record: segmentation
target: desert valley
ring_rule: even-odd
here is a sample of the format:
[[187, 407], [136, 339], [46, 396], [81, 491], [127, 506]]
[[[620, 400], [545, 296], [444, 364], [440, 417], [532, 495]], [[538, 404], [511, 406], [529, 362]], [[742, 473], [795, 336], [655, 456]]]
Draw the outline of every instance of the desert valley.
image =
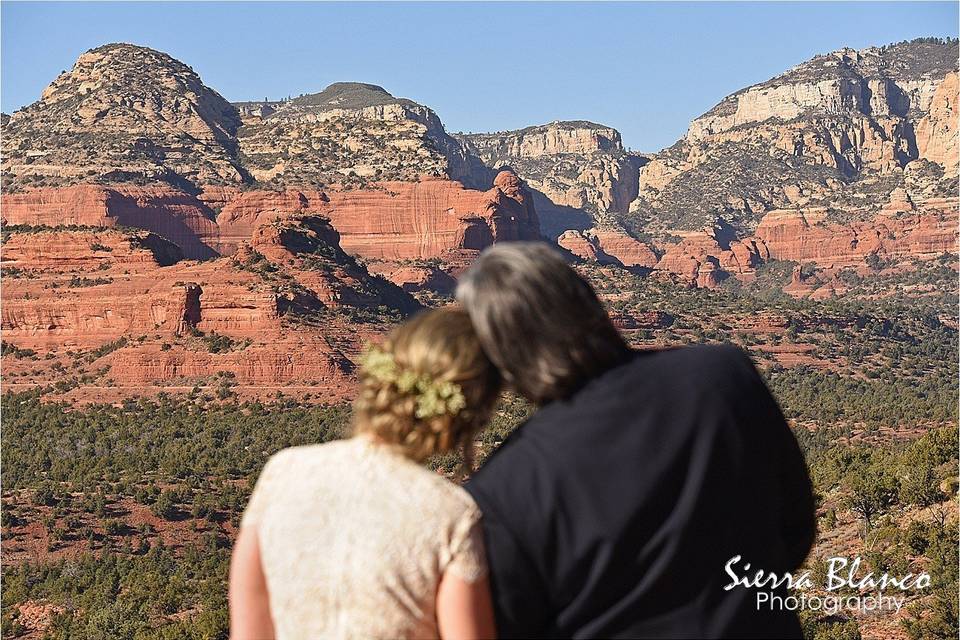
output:
[[[281, 101], [229, 103], [186, 64], [161, 52], [128, 43], [90, 49], [50, 84], [36, 102], [2, 118], [2, 278], [4, 633], [11, 637], [182, 638], [226, 637], [225, 575], [229, 549], [247, 494], [268, 455], [284, 446], [339, 437], [347, 428], [357, 360], [365, 344], [421, 308], [450, 304], [457, 277], [483, 249], [497, 242], [541, 240], [552, 244], [594, 284], [618, 326], [637, 349], [726, 340], [748, 349], [796, 430], [817, 488], [820, 531], [815, 558], [861, 553], [875, 569], [926, 569], [935, 584], [900, 611], [853, 618], [812, 612], [803, 619], [809, 638], [937, 638], [957, 635], [957, 590], [958, 162], [958, 41], [925, 38], [881, 47], [828, 52], [726, 97], [691, 123], [685, 136], [656, 154], [631, 151], [614, 128], [585, 121], [562, 121], [491, 133], [449, 133], [434, 110], [373, 85], [349, 82]], [[488, 454], [531, 408], [509, 396], [477, 445]], [[452, 471], [455, 460], [434, 461], [439, 471]]]

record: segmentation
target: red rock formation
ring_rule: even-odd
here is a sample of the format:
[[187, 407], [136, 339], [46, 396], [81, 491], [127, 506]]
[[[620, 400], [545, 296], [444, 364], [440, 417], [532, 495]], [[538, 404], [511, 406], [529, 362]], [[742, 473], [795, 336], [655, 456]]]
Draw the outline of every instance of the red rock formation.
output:
[[[337, 233], [322, 219], [291, 219], [259, 227], [251, 242], [277, 262], [265, 262], [261, 255], [250, 265], [243, 260], [254, 252], [247, 243], [237, 257], [195, 262], [167, 260], [164, 250], [176, 250], [173, 245], [148, 232], [111, 229], [80, 231], [13, 231], [4, 242], [3, 341], [50, 356], [65, 350], [88, 354], [83, 360], [67, 360], [70, 369], [51, 369], [61, 361], [41, 359], [41, 365], [15, 367], [17, 388], [61, 380], [63, 375], [94, 379], [93, 385], [120, 386], [119, 397], [155, 385], [193, 386], [224, 371], [233, 374], [235, 382], [255, 389], [293, 384], [329, 391], [350, 387], [346, 380], [353, 367], [343, 350], [354, 354], [375, 329], [354, 324], [348, 315], [324, 314], [322, 327], [316, 324], [318, 308], [350, 304], [374, 307], [398, 304], [409, 296], [375, 279], [336, 245]], [[314, 290], [329, 294], [323, 301]]]
[[6, 278], [1, 323], [4, 337], [22, 346], [40, 347], [59, 346], [94, 347], [121, 337], [157, 333], [175, 335], [194, 325], [200, 330], [238, 336], [252, 335], [279, 328], [278, 296], [255, 274], [229, 269], [228, 265], [217, 261], [183, 266], [160, 267], [125, 273], [122, 265], [116, 270], [87, 272], [85, 278], [103, 278], [105, 283], [72, 287], [65, 275], [57, 289], [44, 289], [50, 276], [42, 278]]
[[436, 266], [387, 262], [375, 262], [367, 265], [370, 273], [379, 275], [400, 287], [404, 290], [410, 292], [429, 290], [440, 293], [449, 294], [455, 289], [456, 281], [452, 276]]
[[371, 259], [401, 260], [437, 258], [461, 249], [480, 250], [496, 241], [539, 238], [539, 225], [532, 198], [515, 175], [503, 171], [496, 178], [493, 188], [485, 192], [466, 189], [459, 183], [444, 179], [425, 177], [418, 182], [385, 182], [364, 190], [336, 191], [241, 192], [220, 188], [206, 192], [200, 197], [214, 206], [223, 206], [216, 223], [220, 226], [222, 254], [231, 254], [239, 243], [250, 238], [255, 228], [270, 221], [307, 212], [328, 217], [339, 233], [341, 246], [349, 253]]
[[204, 259], [216, 255], [214, 248], [218, 242], [218, 228], [212, 219], [212, 212], [192, 196], [172, 188], [158, 185], [143, 187], [131, 185], [116, 185], [108, 187], [97, 185], [78, 185], [57, 189], [35, 189], [2, 196], [2, 212], [4, 224], [58, 227], [62, 225], [74, 225], [100, 227], [128, 226], [151, 231], [177, 244], [189, 259]]
[[452, 250], [465, 249], [480, 250], [497, 241], [539, 239], [539, 225], [530, 195], [512, 174], [502, 172], [497, 177], [493, 188], [485, 192], [469, 190], [450, 180], [425, 178], [416, 183], [387, 182], [379, 185], [384, 190], [376, 190], [328, 192], [329, 206], [324, 212], [341, 235], [341, 244], [346, 252], [366, 258], [395, 260], [440, 258]]
[[716, 229], [702, 232], [691, 232], [683, 234], [678, 244], [668, 246], [665, 253], [656, 265], [657, 270], [677, 275], [684, 281], [701, 287], [716, 288], [724, 278], [732, 275], [742, 279], [751, 279], [757, 266], [770, 257], [764, 244], [753, 239], [720, 241]]
[[113, 267], [122, 267], [128, 271], [142, 271], [173, 264], [182, 259], [182, 253], [177, 246], [158, 236], [147, 232], [126, 233], [106, 229], [96, 232], [64, 232], [13, 233], [3, 245], [2, 265], [7, 268], [56, 270], [61, 271], [86, 270], [95, 271]]
[[943, 165], [947, 174], [956, 176], [960, 162], [960, 147], [958, 143], [958, 94], [960, 94], [960, 83], [957, 72], [947, 73], [937, 88], [931, 100], [928, 114], [916, 124], [916, 143], [919, 157]]
[[659, 259], [649, 246], [632, 237], [620, 232], [605, 230], [597, 230], [595, 234], [596, 241], [602, 251], [608, 255], [614, 257], [623, 265], [627, 267], [640, 267], [651, 268], [655, 266]]
[[928, 208], [924, 213], [897, 211], [885, 211], [872, 220], [845, 224], [825, 222], [825, 212], [821, 210], [778, 210], [769, 212], [761, 221], [756, 230], [756, 237], [766, 245], [771, 258], [801, 262], [814, 262], [824, 267], [856, 266], [862, 264], [866, 256], [872, 253], [888, 257], [909, 257], [928, 258], [957, 251], [957, 210], [932, 210]]
[[[495, 241], [539, 239], [539, 224], [531, 196], [516, 175], [501, 171], [490, 190], [484, 192], [467, 189], [452, 180], [426, 177], [416, 183], [386, 182], [367, 190], [318, 192], [292, 190], [280, 192], [244, 191], [229, 187], [211, 187], [197, 198], [169, 187], [79, 185], [60, 189], [39, 189], [3, 196], [3, 217], [5, 224], [30, 225], [128, 226], [150, 230], [180, 246], [187, 258], [200, 259], [233, 254], [241, 242], [250, 240], [257, 227], [278, 219], [307, 212], [326, 215], [340, 232], [342, 246], [347, 252], [368, 258], [397, 259], [431, 259], [460, 249], [481, 250]], [[215, 222], [211, 219], [218, 209]]]
[[566, 230], [557, 240], [558, 245], [581, 259], [593, 261], [603, 264], [608, 264], [613, 262], [610, 257], [603, 253], [595, 243], [583, 232], [576, 230]]
[[[888, 258], [931, 258], [956, 252], [958, 237], [957, 199], [938, 199], [914, 203], [905, 191], [899, 190], [891, 194], [890, 203], [872, 219], [844, 223], [827, 221], [828, 211], [823, 208], [769, 211], [761, 221], [753, 237], [739, 239], [724, 239], [714, 230], [681, 233], [681, 242], [664, 247], [665, 253], [656, 265], [656, 270], [678, 276], [682, 281], [702, 287], [715, 288], [725, 277], [732, 276], [742, 280], [751, 280], [758, 265], [767, 260], [782, 260], [816, 264], [825, 269], [860, 266], [871, 253]], [[804, 295], [812, 289], [795, 274], [794, 281], [788, 286], [793, 295]]]
[[[324, 306], [340, 307], [375, 308], [383, 305], [402, 311], [411, 312], [420, 308], [412, 297], [388, 283], [370, 276], [369, 272], [340, 248], [340, 236], [325, 217], [314, 214], [299, 214], [260, 225], [255, 229], [250, 243], [241, 245], [241, 253], [247, 248], [256, 255], [267, 258], [286, 276], [294, 280]], [[301, 292], [292, 292], [291, 304], [312, 306], [308, 300], [296, 300]], [[249, 260], [238, 253], [238, 258], [243, 262]]]
[[[321, 192], [304, 193], [296, 190], [281, 192], [257, 191], [245, 191], [219, 187], [204, 192], [199, 198], [215, 209], [219, 208], [220, 212], [217, 216], [217, 224], [220, 230], [220, 241], [217, 248], [221, 255], [230, 255], [235, 252], [240, 243], [250, 240], [257, 227], [275, 220], [311, 210], [318, 210], [327, 204], [328, 198]], [[311, 199], [315, 205], [311, 209]]]
[[147, 345], [121, 349], [108, 357], [111, 366], [110, 377], [121, 386], [133, 386], [156, 382], [182, 379], [195, 380], [223, 372], [230, 373], [239, 385], [276, 385], [285, 383], [321, 380], [328, 384], [343, 383], [353, 366], [343, 355], [329, 347], [324, 340], [311, 340], [308, 349], [302, 340], [291, 339], [284, 342], [255, 345], [242, 350], [225, 353], [211, 353], [203, 351], [182, 349], [162, 350], [161, 345]]
[[638, 267], [651, 268], [658, 263], [657, 256], [649, 246], [622, 232], [611, 230], [592, 230], [585, 232], [574, 230], [568, 230], [557, 239], [558, 244], [580, 258], [595, 261], [601, 264], [619, 264], [626, 267]]

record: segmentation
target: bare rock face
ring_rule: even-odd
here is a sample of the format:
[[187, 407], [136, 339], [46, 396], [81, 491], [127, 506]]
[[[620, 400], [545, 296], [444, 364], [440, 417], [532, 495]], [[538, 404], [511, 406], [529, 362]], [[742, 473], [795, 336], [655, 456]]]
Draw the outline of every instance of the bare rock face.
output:
[[2, 267], [17, 270], [36, 268], [64, 271], [75, 269], [86, 271], [97, 271], [109, 267], [120, 266], [129, 271], [141, 271], [174, 264], [183, 259], [182, 251], [178, 246], [157, 235], [142, 231], [123, 231], [107, 229], [93, 229], [86, 231], [43, 231], [13, 232], [7, 227], [7, 236], [3, 243]]
[[455, 290], [456, 280], [450, 275], [438, 267], [430, 264], [404, 263], [386, 261], [369, 263], [368, 270], [373, 274], [379, 275], [409, 292], [431, 291], [443, 294], [450, 294]]
[[691, 285], [707, 288], [716, 288], [727, 278], [732, 276], [744, 280], [750, 280], [761, 263], [770, 258], [769, 252], [764, 244], [753, 239], [738, 240], [725, 237], [725, 229], [709, 229], [704, 231], [683, 233], [679, 243], [668, 246], [664, 254], [655, 266], [655, 270], [676, 276], [681, 280]]
[[496, 178], [494, 187], [485, 192], [466, 189], [459, 183], [444, 179], [428, 178], [419, 181], [376, 183], [370, 189], [326, 192], [303, 190], [273, 192], [214, 187], [196, 197], [169, 187], [120, 185], [109, 187], [81, 185], [59, 189], [35, 189], [3, 196], [3, 224], [45, 227], [72, 225], [95, 227], [134, 227], [154, 232], [178, 245], [188, 259], [206, 259], [219, 255], [232, 255], [242, 243], [249, 241], [257, 228], [276, 220], [310, 212], [329, 218], [340, 233], [339, 240], [346, 251], [367, 258], [394, 259], [433, 259], [462, 249], [478, 251], [497, 241], [540, 239], [538, 218], [530, 192], [515, 175], [505, 171]]
[[916, 145], [919, 158], [943, 166], [945, 172], [952, 176], [957, 175], [960, 161], [960, 148], [958, 144], [958, 99], [960, 92], [960, 85], [957, 72], [952, 72], [947, 74], [939, 84], [930, 101], [928, 113], [916, 124]]
[[[957, 46], [955, 42], [947, 44], [914, 42], [861, 50], [843, 49], [824, 56], [819, 56], [769, 81], [750, 87], [728, 97], [710, 111], [691, 123], [687, 136], [688, 142], [695, 143], [737, 128], [771, 122], [786, 123], [799, 119], [812, 123], [819, 121], [829, 126], [829, 117], [835, 117], [836, 132], [840, 133], [844, 127], [857, 126], [860, 115], [873, 119], [871, 124], [887, 133], [876, 140], [878, 144], [886, 143], [909, 158], [909, 132], [898, 124], [916, 114], [929, 112], [931, 101], [939, 83], [957, 64]], [[847, 148], [832, 147], [831, 152], [844, 157], [854, 167], [879, 158], [884, 153], [857, 146], [868, 140], [849, 137]], [[835, 162], [842, 165], [845, 161], [835, 157]], [[823, 141], [828, 149], [833, 140]]]
[[812, 59], [773, 79], [734, 93], [691, 124], [686, 137], [659, 153], [640, 169], [640, 195], [616, 221], [634, 236], [648, 238], [662, 256], [656, 268], [699, 286], [716, 286], [729, 276], [749, 281], [758, 265], [769, 259], [811, 262], [831, 268], [862, 266], [868, 256], [926, 259], [955, 251], [958, 231], [950, 225], [955, 217], [958, 158], [957, 105], [957, 41], [920, 40], [858, 51], [846, 49]]
[[221, 212], [217, 219], [224, 241], [221, 247], [224, 253], [230, 253], [235, 243], [249, 237], [254, 228], [271, 220], [302, 212], [315, 212], [328, 218], [339, 234], [341, 246], [349, 253], [368, 259], [391, 260], [424, 260], [444, 257], [447, 253], [463, 250], [479, 251], [498, 241], [539, 239], [539, 222], [529, 193], [515, 175], [505, 172], [496, 178], [494, 188], [484, 192], [466, 189], [459, 183], [444, 179], [424, 178], [417, 182], [379, 182], [370, 189], [341, 191], [237, 192], [234, 199], [224, 192], [217, 196], [224, 198]]
[[[368, 270], [350, 254], [381, 260], [382, 271], [413, 292], [423, 287], [452, 289], [453, 279], [441, 269], [461, 270], [476, 253], [495, 241], [540, 238], [539, 223], [530, 192], [517, 176], [506, 171], [494, 177], [486, 190], [472, 190], [449, 178], [469, 176], [479, 162], [447, 135], [433, 111], [369, 85], [334, 85], [323, 93], [254, 109], [238, 110], [203, 85], [190, 68], [156, 51], [125, 45], [109, 45], [83, 54], [72, 71], [57, 79], [38, 102], [3, 121], [3, 167], [9, 188], [3, 195], [4, 340], [60, 361], [64, 349], [87, 355], [69, 369], [118, 397], [148, 389], [211, 384], [219, 378], [256, 391], [301, 383], [339, 399], [350, 389], [354, 358], [364, 340], [420, 306], [405, 289]], [[20, 367], [17, 385], [48, 384], [67, 369]], [[407, 259], [430, 265], [426, 273], [402, 272]]]
[[[3, 243], [4, 300], [1, 325], [5, 341], [50, 357], [42, 362], [56, 364], [64, 350], [86, 356], [71, 363], [70, 372], [101, 388], [98, 397], [123, 397], [128, 394], [213, 384], [222, 375], [249, 392], [295, 384], [306, 385], [334, 401], [349, 392], [352, 361], [365, 339], [379, 330], [377, 315], [386, 312], [401, 315], [420, 308], [417, 302], [394, 285], [372, 275], [337, 246], [337, 234], [325, 219], [307, 215], [263, 225], [232, 257], [196, 262], [183, 260], [176, 246], [151, 233], [121, 228], [83, 228], [63, 229], [7, 227]], [[17, 384], [46, 384], [56, 379], [58, 369], [40, 366], [18, 372]]]
[[553, 122], [520, 130], [485, 134], [461, 134], [457, 136], [469, 153], [478, 156], [490, 168], [509, 167], [542, 197], [542, 204], [538, 202], [545, 234], [554, 237], [565, 228], [567, 221], [561, 217], [563, 208], [583, 211], [583, 219], [601, 219], [608, 213], [625, 213], [639, 192], [639, 169], [645, 161], [644, 157], [624, 151], [619, 132], [612, 128], [588, 122]]
[[240, 183], [244, 175], [236, 160], [236, 132], [241, 123], [237, 110], [218, 94], [204, 85], [191, 68], [161, 52], [129, 44], [112, 44], [93, 49], [79, 57], [72, 70], [61, 75], [45, 89], [39, 101], [11, 115], [4, 128], [3, 152], [4, 190], [10, 191], [32, 186], [61, 186], [85, 182], [163, 181], [180, 186], [204, 183]]
[[630, 207], [636, 225], [651, 233], [669, 234], [671, 230], [692, 231], [722, 220], [742, 234], [750, 234], [767, 211], [812, 206], [862, 210], [867, 202], [879, 208], [898, 186], [927, 198], [953, 195], [957, 178], [956, 144], [957, 41], [917, 41], [858, 51], [846, 49], [812, 59], [775, 78], [732, 94], [691, 124], [686, 137], [654, 157], [642, 170], [640, 196]]
[[23, 192], [3, 195], [3, 219], [5, 224], [51, 227], [74, 225], [97, 227], [133, 227], [151, 231], [169, 240], [181, 248], [188, 259], [204, 259], [216, 256], [219, 232], [211, 210], [192, 196], [169, 186], [161, 185], [139, 186], [121, 183], [110, 187], [84, 184], [61, 188], [30, 189]]
[[12, 116], [4, 126], [4, 167], [10, 192], [4, 194], [3, 214], [6, 224], [54, 227], [63, 225], [136, 227], [149, 230], [179, 245], [188, 259], [204, 259], [234, 253], [262, 224], [301, 213], [318, 213], [333, 221], [347, 250], [369, 258], [430, 259], [452, 252], [479, 250], [498, 240], [539, 238], [539, 222], [529, 190], [512, 174], [484, 177], [485, 191], [470, 190], [451, 177], [467, 182], [481, 163], [445, 132], [439, 118], [428, 108], [372, 85], [338, 82], [320, 93], [274, 103], [231, 105], [203, 84], [189, 67], [159, 52], [131, 45], [106, 45], [83, 54], [74, 67], [51, 84], [38, 102]]
[[756, 236], [766, 247], [771, 258], [805, 263], [814, 262], [825, 267], [859, 266], [863, 264], [865, 256], [873, 254], [886, 258], [912, 257], [927, 259], [955, 253], [957, 242], [957, 203], [953, 201], [924, 203], [923, 213], [905, 212], [901, 210], [886, 210], [872, 220], [851, 222], [847, 224], [825, 223], [825, 212], [821, 210], [791, 211], [771, 211], [764, 217], [756, 231]]
[[442, 258], [447, 252], [463, 249], [479, 251], [498, 241], [539, 239], [539, 225], [530, 195], [520, 183], [498, 177], [500, 184], [485, 192], [467, 190], [457, 183], [444, 180], [425, 179], [417, 183], [383, 183], [383, 190], [330, 192], [328, 216], [340, 233], [345, 251], [367, 258], [400, 260]]
[[195, 350], [175, 350], [162, 351], [160, 345], [123, 349], [109, 357], [112, 379], [119, 385], [137, 388], [144, 385], [177, 379], [192, 380], [203, 379], [213, 372], [230, 374], [230, 378], [243, 385], [281, 387], [286, 384], [301, 383], [307, 380], [323, 380], [329, 385], [344, 385], [352, 368], [350, 361], [323, 342], [310, 342], [308, 347], [300, 339], [248, 347], [240, 352], [217, 354]]
[[623, 232], [605, 229], [593, 229], [585, 232], [574, 230], [567, 230], [557, 240], [558, 244], [580, 258], [595, 261], [601, 264], [618, 264], [625, 267], [653, 268], [659, 259], [649, 246]]
[[[886, 260], [910, 258], [925, 260], [955, 254], [958, 240], [958, 202], [956, 198], [925, 201], [917, 203], [908, 200], [904, 194], [895, 195], [873, 218], [843, 222], [831, 221], [825, 208], [775, 210], [767, 213], [757, 227], [755, 235], [739, 239], [730, 235], [731, 230], [723, 227], [693, 232], [682, 232], [679, 242], [665, 246], [665, 252], [655, 266], [656, 271], [671, 275], [690, 285], [716, 289], [728, 276], [744, 281], [752, 280], [758, 266], [770, 260], [791, 261], [800, 264], [813, 264], [828, 270], [863, 267], [869, 255]], [[812, 289], [796, 270], [792, 280], [784, 289], [788, 294], [806, 295]]]
[[600, 264], [610, 264], [616, 261], [601, 251], [592, 238], [582, 231], [574, 230], [567, 230], [557, 238], [557, 242], [560, 247], [568, 251], [575, 256], [584, 260], [594, 261]]
[[599, 152], [622, 152], [623, 148], [619, 132], [612, 128], [583, 121], [559, 122], [530, 127], [524, 129], [490, 134], [475, 134], [461, 135], [461, 139], [467, 140], [486, 158], [532, 158], [566, 154], [588, 155]]
[[658, 260], [657, 256], [650, 246], [620, 231], [605, 229], [597, 229], [593, 234], [596, 241], [603, 252], [617, 259], [625, 267], [636, 267], [651, 268], [655, 266]]

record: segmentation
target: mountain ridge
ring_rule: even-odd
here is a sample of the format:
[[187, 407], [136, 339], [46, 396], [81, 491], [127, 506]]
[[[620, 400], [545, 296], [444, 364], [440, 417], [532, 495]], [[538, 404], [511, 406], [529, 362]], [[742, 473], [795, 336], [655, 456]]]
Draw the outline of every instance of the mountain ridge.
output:
[[[318, 204], [341, 192], [371, 193], [360, 198], [334, 198], [367, 212], [362, 202], [380, 202], [380, 193], [431, 193], [431, 200], [396, 207], [405, 226], [424, 216], [431, 220], [418, 234], [471, 225], [443, 222], [440, 207], [464, 185], [473, 207], [500, 199], [480, 194], [496, 188], [496, 176], [505, 169], [522, 179], [533, 203], [542, 234], [575, 253], [628, 263], [676, 275], [698, 285], [717, 286], [725, 277], [751, 278], [755, 267], [780, 254], [755, 235], [766, 217], [785, 209], [847, 230], [852, 222], [874, 224], [874, 217], [905, 202], [919, 215], [942, 216], [956, 175], [956, 64], [949, 64], [958, 43], [923, 40], [860, 50], [844, 49], [813, 58], [769, 80], [734, 92], [692, 123], [686, 135], [658, 154], [638, 154], [625, 149], [617, 129], [586, 120], [559, 121], [494, 133], [448, 133], [434, 110], [369, 83], [339, 81], [316, 93], [281, 101], [228, 103], [187, 66], [165, 54], [134, 45], [110, 44], [83, 53], [72, 70], [55, 79], [38, 102], [13, 115], [4, 125], [4, 192], [76, 185], [167, 185], [173, 190], [154, 201], [121, 196], [137, 206], [172, 212], [190, 228], [202, 228], [233, 202], [284, 207], [301, 196]], [[405, 229], [375, 232], [363, 246], [408, 234]], [[457, 187], [406, 188], [425, 180], [451, 181]], [[739, 258], [729, 253], [729, 238], [749, 248]], [[26, 194], [12, 211], [25, 211], [38, 196]], [[98, 211], [71, 213], [75, 219], [100, 219]], [[818, 255], [790, 249], [784, 254], [814, 260]], [[445, 248], [465, 247], [463, 239], [449, 238]], [[346, 241], [370, 231], [354, 225]], [[492, 221], [496, 214], [471, 212]], [[392, 195], [383, 205], [395, 209]]]

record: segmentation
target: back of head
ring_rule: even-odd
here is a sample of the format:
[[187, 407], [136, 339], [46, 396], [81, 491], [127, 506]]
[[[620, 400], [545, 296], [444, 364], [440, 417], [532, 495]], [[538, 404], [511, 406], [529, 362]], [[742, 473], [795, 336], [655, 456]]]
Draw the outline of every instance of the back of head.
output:
[[525, 397], [538, 404], [566, 397], [592, 378], [625, 360], [629, 349], [591, 287], [546, 243], [510, 242], [488, 247], [461, 278], [455, 295], [468, 312], [484, 349], [509, 384]]
[[355, 430], [359, 433], [370, 433], [385, 443], [396, 446], [407, 456], [418, 461], [459, 448], [464, 452], [464, 463], [469, 464], [473, 437], [488, 419], [501, 389], [499, 374], [484, 352], [467, 314], [461, 309], [450, 307], [421, 312], [392, 332], [381, 346], [372, 348], [364, 358], [360, 371], [360, 392], [355, 403]]

